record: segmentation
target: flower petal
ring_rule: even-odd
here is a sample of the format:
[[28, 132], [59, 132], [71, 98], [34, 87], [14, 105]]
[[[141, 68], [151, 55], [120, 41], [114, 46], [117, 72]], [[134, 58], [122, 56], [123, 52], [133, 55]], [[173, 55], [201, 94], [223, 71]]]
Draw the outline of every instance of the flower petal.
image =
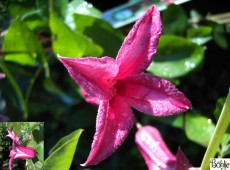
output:
[[176, 170], [188, 170], [191, 166], [191, 165], [188, 160], [186, 156], [184, 154], [180, 148], [179, 148], [176, 155], [177, 162], [176, 165]]
[[135, 24], [132, 29], [129, 33], [124, 42], [121, 48], [118, 53], [117, 59], [116, 59], [119, 66], [119, 71], [118, 78], [120, 79], [132, 74], [143, 72], [150, 64], [156, 52], [159, 38], [161, 34], [162, 29], [162, 25], [160, 17], [160, 13], [155, 6], [152, 6], [146, 13], [146, 14], [139, 19]]
[[4, 78], [5, 76], [5, 74], [1, 73], [0, 74], [0, 79]]
[[113, 83], [114, 85], [113, 79], [116, 75], [118, 71], [118, 67], [114, 59], [109, 57], [97, 58], [93, 57], [79, 58], [68, 58], [59, 56], [60, 61], [62, 62], [67, 69], [71, 76], [75, 81], [75, 82], [83, 88], [86, 92], [86, 93], [92, 97], [95, 97], [102, 100], [106, 100], [110, 99], [114, 92], [113, 89]]
[[8, 135], [5, 136], [8, 137], [12, 139], [13, 143], [14, 145], [14, 143], [21, 144], [19, 140], [19, 137], [16, 135], [15, 134], [13, 131], [12, 129], [12, 131], [8, 129], [7, 132], [8, 130]]
[[34, 149], [30, 147], [25, 146], [16, 144], [15, 151], [15, 159], [20, 158], [26, 159], [30, 159], [34, 158], [36, 154]]
[[166, 116], [185, 111], [191, 108], [191, 104], [189, 100], [185, 97], [183, 93], [178, 90], [171, 82], [165, 79], [149, 74], [142, 74], [134, 75], [126, 78], [126, 79], [118, 82], [116, 86], [117, 86], [117, 94], [127, 97], [127, 102], [133, 107], [141, 112], [158, 116]]
[[15, 158], [13, 157], [11, 157], [9, 161], [9, 170], [12, 170], [13, 166], [13, 163]]
[[123, 143], [129, 132], [133, 126], [135, 121], [135, 119], [131, 109], [123, 100], [123, 98], [119, 97], [117, 97], [113, 99], [108, 103], [107, 101], [101, 101], [97, 117], [96, 126], [96, 132], [94, 136], [94, 139], [92, 144], [90, 153], [87, 160], [82, 166], [96, 165], [109, 156]]
[[135, 136], [135, 141], [140, 151], [144, 158], [149, 170], [154, 170], [158, 169], [163, 170], [167, 170], [174, 169], [174, 168], [176, 164], [176, 158], [170, 151], [164, 141], [160, 133], [155, 127], [149, 126], [144, 126], [139, 129]]
[[81, 89], [81, 94], [84, 95], [86, 102], [97, 105], [100, 105], [100, 100], [97, 100], [99, 99], [95, 97], [91, 97], [84, 89]]

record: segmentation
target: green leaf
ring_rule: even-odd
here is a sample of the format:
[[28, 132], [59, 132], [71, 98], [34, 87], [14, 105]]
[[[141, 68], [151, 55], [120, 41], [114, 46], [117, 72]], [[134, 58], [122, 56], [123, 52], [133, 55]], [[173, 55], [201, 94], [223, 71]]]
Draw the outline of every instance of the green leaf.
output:
[[38, 40], [36, 38], [33, 32], [28, 29], [20, 19], [16, 19], [12, 24], [8, 30], [6, 35], [5, 36], [3, 47], [6, 54], [4, 58], [5, 58], [6, 61], [11, 61], [24, 65], [29, 65], [33, 66], [39, 63], [37, 57], [40, 55], [44, 55], [44, 52], [42, 47]]
[[93, 56], [98, 56], [102, 54], [103, 50], [100, 46], [94, 43], [89, 39], [82, 34], [81, 33], [72, 31], [68, 26], [53, 13], [51, 13], [50, 18], [50, 26], [53, 36], [52, 46], [55, 53], [62, 55], [60, 56], [76, 57], [80, 57], [88, 55]]
[[34, 2], [32, 1], [25, 1], [27, 2], [23, 1], [25, 2], [21, 1], [22, 2], [16, 1], [8, 1], [7, 8], [7, 10], [11, 16], [16, 18], [17, 17], [21, 16], [32, 11], [34, 6]]
[[[229, 154], [230, 154], [230, 126], [228, 126], [228, 128], [224, 135], [222, 140], [221, 142], [221, 146], [219, 150], [220, 157], [223, 157]], [[219, 119], [220, 115], [225, 103], [226, 99], [226, 97], [222, 97], [217, 100], [216, 105], [214, 112], [214, 116], [216, 119], [217, 120]]]
[[209, 21], [206, 21], [208, 26], [211, 26], [213, 30], [212, 33], [213, 31], [213, 38], [217, 45], [219, 45], [221, 48], [226, 49], [228, 48], [228, 43], [226, 33], [225, 26], [217, 23], [217, 22], [212, 21], [208, 20]]
[[37, 156], [40, 162], [44, 162], [44, 141], [40, 142], [36, 149], [37, 153]]
[[74, 14], [74, 17], [76, 25], [76, 30], [93, 39], [94, 43], [95, 42], [104, 48], [104, 51], [103, 56], [111, 56], [115, 57], [117, 54], [118, 50], [119, 50], [124, 38], [122, 34], [116, 30], [108, 23], [101, 19], [90, 16], [78, 14]]
[[92, 4], [87, 2], [83, 0], [74, 0], [68, 4], [67, 11], [65, 18], [65, 22], [72, 28], [74, 29], [75, 28], [75, 24], [73, 16], [73, 14], [82, 14], [98, 18], [102, 18], [102, 12], [95, 8], [94, 8]]
[[217, 120], [218, 120], [221, 113], [223, 107], [226, 100], [226, 97], [221, 97], [223, 98], [220, 98], [217, 100], [214, 112], [214, 116], [217, 122]]
[[49, 14], [49, 2], [51, 1], [43, 0], [38, 0], [34, 1], [36, 2], [36, 8], [39, 9], [40, 12], [42, 17], [47, 18], [48, 18]]
[[176, 78], [182, 76], [183, 76], [197, 68], [202, 61], [203, 59], [205, 49], [203, 47], [196, 44], [192, 42], [187, 39], [181, 37], [168, 35], [163, 35], [165, 36], [161, 36], [158, 47], [158, 50], [156, 56], [155, 56], [153, 61], [147, 70], [152, 73], [162, 77], [169, 78]]
[[44, 137], [42, 133], [41, 135], [41, 133], [38, 129], [34, 129], [32, 132], [34, 139], [36, 142], [37, 143], [39, 143], [44, 140]]
[[214, 131], [215, 127], [216, 126], [212, 123], [211, 119], [209, 119], [201, 115], [195, 114], [189, 112], [186, 114], [185, 123], [185, 131], [188, 138], [193, 141], [203, 146], [207, 147]]
[[59, 140], [56, 144], [51, 150], [51, 155], [45, 160], [44, 164], [43, 169], [48, 170], [69, 170], [69, 169], [71, 165], [72, 161], [76, 148], [79, 138], [83, 130], [79, 129], [66, 136]]
[[185, 12], [181, 6], [177, 5], [170, 5], [166, 10], [162, 12], [162, 17], [163, 27], [163, 33], [166, 34], [184, 35], [186, 31], [187, 23], [188, 18], [187, 17]]
[[204, 26], [203, 26], [196, 28], [192, 28], [188, 30], [187, 31], [187, 37], [191, 39], [190, 40], [197, 44], [202, 45], [206, 43], [212, 39], [212, 27]]
[[56, 11], [54, 12], [63, 18], [65, 17], [67, 9], [68, 1], [69, 0], [57, 0], [53, 1], [53, 0], [52, 1], [46, 0], [36, 0], [36, 4], [37, 10], [38, 8], [41, 14], [44, 18], [48, 18], [49, 14], [49, 11]]
[[51, 11], [55, 11], [57, 15], [63, 18], [65, 17], [67, 10], [68, 0], [48, 0], [50, 1], [44, 0], [35, 0], [36, 2], [36, 6], [38, 10], [39, 10], [42, 17], [47, 19], [49, 15], [50, 10]]
[[219, 153], [220, 151], [220, 157], [223, 157], [230, 154], [230, 133], [225, 133], [225, 135], [224, 135], [221, 143], [221, 147]]
[[223, 25], [217, 24], [214, 29], [213, 34], [214, 40], [221, 48], [226, 49], [228, 48], [228, 42], [226, 37], [226, 33], [225, 29]]
[[48, 28], [48, 22], [46, 18], [45, 20], [43, 16], [41, 16], [41, 11], [39, 10], [35, 10], [33, 11], [32, 11], [23, 16], [23, 21], [27, 26], [30, 30], [39, 31], [42, 29], [47, 28]]
[[54, 11], [58, 13], [58, 15], [63, 17], [64, 18], [66, 14], [67, 10], [68, 0], [55, 0], [53, 4], [54, 8]]

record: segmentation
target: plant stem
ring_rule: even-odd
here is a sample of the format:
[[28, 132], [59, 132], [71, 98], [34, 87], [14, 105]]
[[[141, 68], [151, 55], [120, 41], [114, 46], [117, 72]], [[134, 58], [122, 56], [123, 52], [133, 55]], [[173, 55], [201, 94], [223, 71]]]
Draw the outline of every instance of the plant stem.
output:
[[53, 0], [49, 0], [49, 12], [51, 13], [53, 10]]
[[20, 109], [22, 110], [24, 119], [26, 120], [28, 117], [28, 110], [27, 105], [21, 90], [18, 84], [14, 78], [11, 73], [8, 69], [3, 60], [0, 60], [0, 66], [2, 70], [6, 76], [6, 77], [9, 81], [14, 89], [17, 95], [19, 103]]
[[223, 136], [229, 125], [230, 121], [230, 90], [229, 88], [229, 92], [224, 105], [220, 116], [215, 129], [212, 137], [205, 154], [201, 165], [201, 170], [209, 170], [210, 158], [214, 158], [215, 155], [221, 142]]
[[30, 94], [31, 94], [31, 91], [36, 80], [42, 69], [41, 67], [39, 68], [38, 69], [35, 73], [33, 77], [30, 81], [30, 83], [27, 90], [25, 98], [26, 103], [28, 103]]

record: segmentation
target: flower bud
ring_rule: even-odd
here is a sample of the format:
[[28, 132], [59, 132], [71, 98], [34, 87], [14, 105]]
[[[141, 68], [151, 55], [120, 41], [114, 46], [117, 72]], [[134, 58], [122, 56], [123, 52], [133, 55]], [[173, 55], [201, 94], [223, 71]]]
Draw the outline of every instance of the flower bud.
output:
[[135, 141], [141, 153], [144, 158], [149, 170], [168, 170], [175, 169], [176, 163], [176, 158], [170, 151], [166, 145], [161, 135], [157, 129], [151, 126], [145, 126], [140, 128], [136, 134], [135, 139]]

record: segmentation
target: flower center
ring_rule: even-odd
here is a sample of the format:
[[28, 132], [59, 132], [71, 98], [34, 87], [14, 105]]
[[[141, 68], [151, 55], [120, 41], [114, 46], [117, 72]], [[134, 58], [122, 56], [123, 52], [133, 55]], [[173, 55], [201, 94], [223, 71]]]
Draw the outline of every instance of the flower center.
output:
[[107, 85], [108, 89], [107, 89], [110, 96], [110, 100], [111, 99], [117, 95], [117, 88], [116, 90], [117, 81], [114, 79], [110, 79], [108, 80], [107, 81]]

